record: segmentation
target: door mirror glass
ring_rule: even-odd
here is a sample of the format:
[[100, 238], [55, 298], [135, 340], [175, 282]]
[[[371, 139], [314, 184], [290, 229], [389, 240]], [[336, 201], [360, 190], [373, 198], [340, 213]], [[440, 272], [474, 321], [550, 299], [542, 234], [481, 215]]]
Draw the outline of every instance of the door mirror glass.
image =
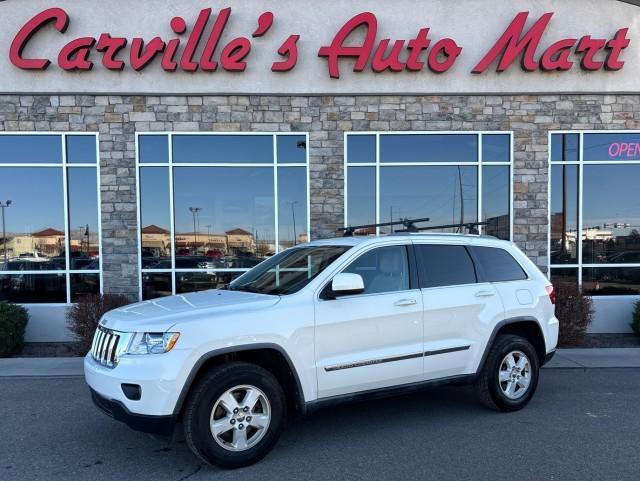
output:
[[359, 274], [347, 273], [341, 273], [336, 275], [332, 281], [331, 288], [332, 293], [334, 297], [349, 295], [364, 293], [364, 283], [363, 278]]

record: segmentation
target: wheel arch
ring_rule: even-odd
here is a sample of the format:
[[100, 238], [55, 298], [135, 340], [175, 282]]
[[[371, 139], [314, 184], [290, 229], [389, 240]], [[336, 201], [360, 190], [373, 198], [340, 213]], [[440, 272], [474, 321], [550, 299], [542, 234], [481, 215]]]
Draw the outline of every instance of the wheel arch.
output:
[[174, 410], [174, 416], [177, 418], [181, 417], [184, 404], [196, 383], [209, 370], [226, 362], [241, 361], [255, 364], [267, 370], [273, 374], [281, 385], [285, 393], [289, 411], [301, 415], [305, 413], [305, 403], [303, 389], [298, 374], [292, 361], [284, 349], [277, 344], [265, 343], [236, 346], [211, 351], [200, 357], [191, 370], [183, 386]]
[[480, 373], [484, 367], [489, 352], [497, 336], [501, 334], [512, 334], [520, 336], [528, 340], [533, 346], [536, 352], [540, 366], [545, 362], [546, 350], [546, 345], [544, 335], [540, 324], [536, 318], [524, 316], [506, 319], [496, 324], [486, 345], [480, 362], [476, 371], [476, 375]]

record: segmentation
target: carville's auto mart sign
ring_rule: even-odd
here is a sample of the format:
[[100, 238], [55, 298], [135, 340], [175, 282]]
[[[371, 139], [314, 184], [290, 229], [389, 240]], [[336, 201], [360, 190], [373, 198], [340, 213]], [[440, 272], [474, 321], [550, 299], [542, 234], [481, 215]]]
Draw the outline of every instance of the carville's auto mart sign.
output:
[[640, 63], [634, 43], [640, 27], [640, 8], [613, 0], [576, 0], [550, 1], [476, 0], [382, 1], [240, 0], [225, 3], [200, 1], [61, 1], [56, 2], [5, 0], [0, 5], [0, 92], [275, 93], [363, 93], [590, 92], [636, 92]]

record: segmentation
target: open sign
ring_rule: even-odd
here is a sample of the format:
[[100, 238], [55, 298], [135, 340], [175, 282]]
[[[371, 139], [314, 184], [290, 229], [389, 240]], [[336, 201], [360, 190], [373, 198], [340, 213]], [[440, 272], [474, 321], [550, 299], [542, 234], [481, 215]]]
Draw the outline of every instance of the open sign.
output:
[[635, 159], [640, 157], [640, 142], [613, 142], [609, 145], [608, 152], [609, 158], [614, 159]]

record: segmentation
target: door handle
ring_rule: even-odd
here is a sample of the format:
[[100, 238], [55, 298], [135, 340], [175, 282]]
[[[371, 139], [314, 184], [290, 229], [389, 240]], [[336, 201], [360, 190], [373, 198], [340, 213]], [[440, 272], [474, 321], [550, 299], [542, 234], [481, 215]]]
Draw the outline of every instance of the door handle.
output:
[[491, 297], [495, 295], [495, 292], [493, 291], [480, 291], [476, 293], [475, 296], [480, 298], [485, 297]]
[[396, 301], [394, 304], [394, 306], [402, 307], [403, 306], [410, 306], [418, 304], [416, 303], [418, 302], [414, 299], [403, 299]]

